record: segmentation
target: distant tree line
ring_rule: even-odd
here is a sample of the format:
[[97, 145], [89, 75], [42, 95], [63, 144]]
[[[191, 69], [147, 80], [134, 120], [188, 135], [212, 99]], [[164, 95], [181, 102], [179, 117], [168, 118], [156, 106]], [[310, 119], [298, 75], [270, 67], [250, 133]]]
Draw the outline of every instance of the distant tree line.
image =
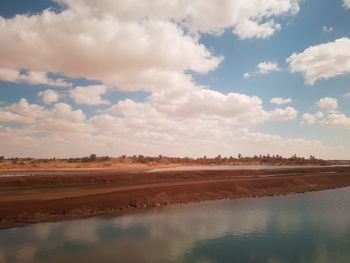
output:
[[279, 155], [265, 155], [245, 156], [238, 154], [236, 158], [232, 156], [226, 157], [219, 155], [215, 157], [209, 157], [205, 156], [196, 158], [186, 157], [171, 157], [160, 155], [156, 157], [140, 155], [128, 156], [124, 155], [116, 158], [118, 161], [123, 162], [126, 160], [130, 161], [134, 163], [141, 163], [145, 164], [154, 162], [157, 163], [177, 163], [186, 164], [219, 165], [251, 164], [291, 164], [289, 165], [298, 164], [312, 164], [325, 165], [329, 164], [329, 161], [324, 160], [316, 158], [313, 156], [308, 157], [310, 158], [299, 157], [296, 155], [286, 158]]
[[[98, 156], [96, 154], [92, 154], [86, 157], [58, 159], [54, 158], [46, 159], [24, 158], [11, 158], [7, 159], [0, 155], [0, 162], [6, 160], [11, 160], [12, 163], [17, 164], [31, 163], [35, 164], [40, 163], [46, 163], [58, 161], [63, 161], [71, 163], [107, 162], [108, 161], [112, 161], [116, 163], [127, 163], [150, 164], [154, 163], [169, 164], [208, 165], [227, 165], [250, 164], [260, 164], [283, 165], [301, 165], [306, 164], [323, 165], [336, 164], [342, 162], [340, 161], [332, 161], [320, 159], [311, 155], [308, 158], [296, 156], [295, 154], [289, 157], [283, 157], [279, 155], [271, 155], [269, 154], [265, 155], [243, 156], [241, 153], [236, 156], [225, 156], [219, 155], [215, 157], [209, 157], [205, 156], [196, 158], [188, 157], [170, 157], [161, 155], [155, 156], [134, 155], [132, 156], [123, 155], [118, 157]], [[348, 163], [350, 161], [343, 161]]]

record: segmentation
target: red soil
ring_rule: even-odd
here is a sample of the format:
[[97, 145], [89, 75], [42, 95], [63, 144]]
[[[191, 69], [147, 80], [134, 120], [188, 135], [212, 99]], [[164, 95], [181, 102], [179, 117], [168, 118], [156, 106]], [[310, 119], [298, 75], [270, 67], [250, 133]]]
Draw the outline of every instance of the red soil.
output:
[[211, 200], [274, 195], [311, 191], [350, 186], [350, 167], [338, 167], [306, 168], [296, 168], [265, 170], [247, 170], [195, 171], [167, 172], [124, 172], [112, 170], [58, 171], [41, 171], [39, 175], [30, 176], [0, 177], [0, 227], [9, 227], [34, 222], [39, 222], [89, 216], [124, 211], [139, 207], [147, 207], [178, 203], [184, 203]]

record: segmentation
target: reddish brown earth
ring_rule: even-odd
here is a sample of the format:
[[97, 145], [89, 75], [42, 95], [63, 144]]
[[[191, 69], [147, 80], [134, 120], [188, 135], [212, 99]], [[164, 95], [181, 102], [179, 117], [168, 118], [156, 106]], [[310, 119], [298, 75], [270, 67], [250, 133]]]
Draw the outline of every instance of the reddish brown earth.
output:
[[41, 171], [37, 172], [31, 171], [35, 175], [27, 176], [0, 177], [0, 227], [16, 226], [30, 223], [90, 216], [111, 213], [128, 212], [136, 208], [145, 207], [160, 206], [169, 204], [195, 202], [200, 201], [289, 194], [350, 186], [350, 167], [334, 167], [312, 168], [288, 168], [268, 170], [242, 170], [150, 172], [130, 172], [111, 170], [89, 170]]

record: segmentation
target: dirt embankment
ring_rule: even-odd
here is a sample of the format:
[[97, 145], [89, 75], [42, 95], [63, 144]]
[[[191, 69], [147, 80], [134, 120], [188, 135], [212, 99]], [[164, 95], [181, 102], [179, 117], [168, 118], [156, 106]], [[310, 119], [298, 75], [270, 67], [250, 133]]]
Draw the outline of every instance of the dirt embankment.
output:
[[319, 190], [350, 186], [350, 167], [335, 167], [313, 168], [296, 168], [265, 170], [242, 170], [159, 172], [126, 172], [110, 170], [66, 171], [40, 171], [37, 175], [29, 176], [0, 177], [0, 227], [9, 227], [34, 222], [39, 222], [120, 212], [131, 211], [131, 209], [179, 203], [195, 202], [199, 201], [275, 195]]

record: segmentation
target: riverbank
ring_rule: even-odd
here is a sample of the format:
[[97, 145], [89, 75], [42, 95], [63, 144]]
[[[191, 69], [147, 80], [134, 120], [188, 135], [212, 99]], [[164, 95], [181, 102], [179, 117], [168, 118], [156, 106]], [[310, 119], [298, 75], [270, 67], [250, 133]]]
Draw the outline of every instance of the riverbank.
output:
[[126, 213], [135, 209], [174, 204], [213, 200], [280, 195], [336, 188], [350, 186], [350, 167], [299, 167], [297, 168], [285, 168], [254, 170], [216, 170], [172, 171], [158, 172], [107, 170], [102, 169], [76, 170], [58, 170], [42, 171], [38, 174], [28, 176], [24, 173], [16, 176], [0, 177], [0, 228], [24, 225], [31, 223], [86, 217], [104, 214]]

